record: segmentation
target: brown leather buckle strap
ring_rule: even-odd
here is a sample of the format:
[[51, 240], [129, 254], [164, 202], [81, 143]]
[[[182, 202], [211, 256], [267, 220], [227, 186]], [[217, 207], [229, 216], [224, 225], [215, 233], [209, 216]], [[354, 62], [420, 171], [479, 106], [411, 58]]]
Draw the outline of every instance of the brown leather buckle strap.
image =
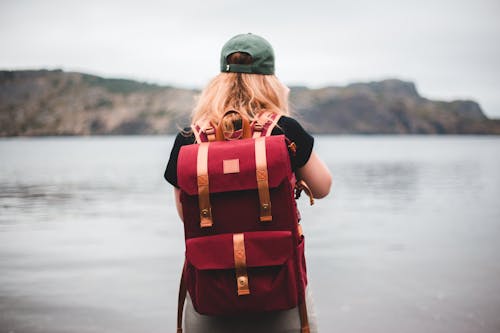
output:
[[299, 313], [301, 325], [301, 333], [310, 333], [310, 329], [309, 325], [308, 318], [306, 303], [305, 298], [304, 299], [299, 305]]
[[257, 121], [253, 124], [253, 134], [252, 136], [254, 139], [260, 137], [262, 133], [263, 127], [264, 126]]
[[205, 133], [209, 142], [215, 141], [216, 139], [216, 132], [215, 127], [211, 126], [205, 129]]
[[257, 116], [253, 122], [252, 126], [253, 130], [253, 135], [251, 136], [255, 139], [261, 136], [265, 136], [265, 133], [263, 133], [264, 129], [264, 125], [266, 124], [265, 116], [266, 116], [268, 112], [263, 111], [265, 112], [262, 112]]
[[265, 137], [260, 137], [255, 140], [255, 149], [256, 171], [256, 176], [259, 196], [260, 206], [260, 222], [268, 222], [272, 220], [271, 205], [268, 178], [267, 164], [266, 151], [266, 144]]
[[209, 143], [200, 143], [198, 150], [197, 159], [197, 177], [198, 193], [200, 216], [200, 228], [211, 227], [213, 224], [209, 193], [208, 163], [208, 153]]
[[298, 236], [301, 237], [303, 236], [303, 230], [301, 224], [298, 224], [297, 227]]
[[304, 180], [300, 180], [296, 182], [295, 187], [295, 199], [299, 199], [302, 191], [304, 191], [307, 195], [309, 197], [310, 205], [313, 205], [314, 203], [314, 198], [311, 190], [307, 184]]
[[[236, 110], [230, 110], [226, 111], [220, 119], [219, 124], [216, 131], [216, 140], [218, 141], [244, 139], [252, 137], [250, 124], [248, 118]], [[223, 124], [224, 118], [233, 113], [238, 115], [241, 120], [241, 129], [231, 131], [229, 132], [224, 131]]]
[[270, 136], [272, 133], [273, 128], [275, 127], [277, 123], [281, 116], [277, 114], [273, 113], [271, 113], [267, 122], [266, 123], [267, 125], [265, 129], [265, 136]]
[[202, 131], [200, 126], [196, 124], [192, 124], [191, 127], [193, 134], [194, 134], [196, 143], [199, 143], [203, 142], [200, 135]]
[[185, 281], [186, 262], [184, 262], [183, 268], [182, 270], [179, 289], [178, 302], [177, 323], [177, 333], [181, 333], [183, 332], [182, 327], [183, 313], [185, 301], [187, 293], [187, 289]]
[[237, 234], [233, 234], [233, 246], [235, 267], [237, 287], [238, 296], [246, 295], [250, 294], [247, 271], [246, 268], [246, 258], [244, 242], [244, 233], [239, 233]]
[[276, 125], [281, 116], [281, 115], [271, 112], [267, 111], [263, 111], [256, 117], [252, 124], [253, 134], [253, 139], [263, 136], [270, 136], [273, 129]]

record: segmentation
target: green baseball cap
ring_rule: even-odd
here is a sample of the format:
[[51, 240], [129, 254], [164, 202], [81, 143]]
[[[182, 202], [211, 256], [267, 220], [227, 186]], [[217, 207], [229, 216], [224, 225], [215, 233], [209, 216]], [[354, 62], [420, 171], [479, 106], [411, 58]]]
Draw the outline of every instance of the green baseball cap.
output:
[[[225, 43], [221, 52], [221, 72], [229, 72], [246, 73], [270, 75], [274, 74], [275, 70], [274, 63], [274, 52], [272, 47], [268, 41], [257, 35], [249, 33], [247, 34], [240, 34], [235, 36]], [[237, 52], [247, 53], [252, 57], [253, 63], [248, 65], [240, 64], [228, 64], [227, 61], [228, 56]]]

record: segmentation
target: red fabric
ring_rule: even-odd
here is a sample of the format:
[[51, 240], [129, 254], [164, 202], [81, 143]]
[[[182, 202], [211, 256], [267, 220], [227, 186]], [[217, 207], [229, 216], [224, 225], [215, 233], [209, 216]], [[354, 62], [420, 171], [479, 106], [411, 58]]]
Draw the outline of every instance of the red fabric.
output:
[[[264, 232], [250, 232], [244, 233], [244, 238], [247, 267], [272, 266], [281, 265], [294, 255], [291, 231], [266, 231]], [[220, 235], [194, 238], [186, 240], [186, 259], [197, 269], [202, 270], [234, 268], [233, 245], [233, 238], [232, 234], [222, 234]]]
[[186, 242], [187, 265], [188, 269], [187, 280], [188, 289], [193, 299], [193, 303], [196, 310], [201, 313], [214, 315], [255, 312], [286, 309], [298, 306], [298, 282], [296, 274], [298, 269], [295, 258], [292, 235], [291, 231], [270, 231], [268, 232], [253, 232], [245, 233], [244, 237], [250, 295], [238, 296], [235, 275], [233, 253], [233, 243], [231, 234], [225, 234], [191, 239]]
[[[214, 193], [255, 189], [257, 186], [256, 178], [255, 155], [255, 142], [252, 138], [227, 142], [211, 142], [209, 147], [208, 160], [208, 168], [210, 193]], [[277, 187], [287, 176], [291, 175], [291, 168], [288, 162], [289, 158], [284, 135], [266, 137], [266, 150], [269, 184], [270, 187]], [[198, 145], [186, 145], [181, 148], [178, 159], [178, 164], [183, 167], [178, 169], [178, 184], [180, 188], [188, 194], [193, 195], [197, 194], [198, 189], [197, 184], [197, 159]], [[240, 173], [224, 174], [223, 169], [223, 160], [231, 160], [234, 159], [239, 159]]]
[[[255, 151], [253, 139], [219, 142], [211, 142], [208, 151], [208, 164], [210, 199], [212, 210], [213, 226], [209, 228], [201, 228], [197, 191], [197, 159], [198, 145], [183, 146], [179, 154], [178, 165], [178, 184], [181, 190], [186, 246], [186, 283], [195, 308], [199, 313], [211, 315], [221, 315], [289, 309], [296, 306], [303, 299], [307, 281], [304, 254], [304, 239], [298, 235], [297, 226], [299, 221], [293, 192], [295, 179], [291, 170], [288, 152], [284, 135], [266, 137], [266, 152], [271, 202], [272, 222], [259, 222], [260, 208], [255, 171]], [[238, 296], [234, 266], [233, 241], [233, 233], [244, 233], [244, 240], [250, 295]], [[240, 172], [235, 174], [224, 174], [222, 160], [239, 159]]]
[[264, 231], [291, 230], [291, 225], [296, 219], [296, 208], [293, 200], [293, 188], [291, 188], [289, 183], [285, 182], [270, 191], [272, 207], [273, 222], [260, 222], [259, 198], [256, 190], [240, 191], [210, 195], [210, 200], [212, 208], [213, 227], [209, 228], [200, 228], [198, 197], [185, 194], [181, 194], [181, 199], [183, 210], [185, 235], [186, 239], [203, 236], [207, 236], [225, 233], [234, 233], [254, 231]]

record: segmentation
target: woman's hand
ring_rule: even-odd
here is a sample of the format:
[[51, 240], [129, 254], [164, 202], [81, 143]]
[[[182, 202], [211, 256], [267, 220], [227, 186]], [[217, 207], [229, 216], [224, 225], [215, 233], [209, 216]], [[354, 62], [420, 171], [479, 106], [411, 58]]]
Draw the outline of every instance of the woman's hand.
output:
[[304, 180], [310, 188], [314, 198], [322, 198], [326, 196], [330, 191], [332, 180], [331, 174], [326, 165], [313, 150], [307, 163], [296, 171], [296, 175], [298, 179]]

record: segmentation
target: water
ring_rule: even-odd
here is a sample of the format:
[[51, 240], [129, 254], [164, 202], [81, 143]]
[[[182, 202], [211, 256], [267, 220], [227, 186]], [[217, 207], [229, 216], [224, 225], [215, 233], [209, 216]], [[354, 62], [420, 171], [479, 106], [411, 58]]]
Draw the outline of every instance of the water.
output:
[[[500, 332], [500, 184], [500, 137], [386, 137], [326, 136], [317, 138], [315, 147], [331, 169], [334, 179], [333, 193], [310, 208], [305, 197], [300, 203], [306, 236], [309, 277], [322, 332]], [[173, 137], [93, 137], [74, 138], [0, 139], [0, 333], [15, 332], [166, 332], [174, 330], [179, 275], [183, 252], [182, 229], [174, 208], [171, 188], [162, 178]]]

